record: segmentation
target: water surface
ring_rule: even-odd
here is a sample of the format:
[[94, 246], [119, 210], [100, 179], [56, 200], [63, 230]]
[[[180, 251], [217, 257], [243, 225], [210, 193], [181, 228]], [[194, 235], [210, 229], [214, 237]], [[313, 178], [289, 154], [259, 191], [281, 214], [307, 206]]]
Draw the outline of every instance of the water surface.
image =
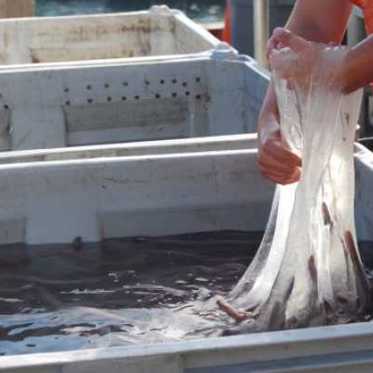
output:
[[200, 331], [213, 328], [216, 321], [188, 312], [190, 303], [202, 299], [206, 299], [213, 294], [224, 294], [230, 290], [248, 266], [261, 238], [261, 233], [220, 232], [151, 239], [141, 238], [109, 241], [99, 246], [91, 245], [85, 246], [76, 242], [72, 245], [61, 247], [45, 247], [28, 249], [28, 256], [21, 247], [18, 255], [7, 255], [7, 250], [0, 251], [0, 355], [70, 350], [123, 345], [137, 343], [153, 343], [200, 337]]

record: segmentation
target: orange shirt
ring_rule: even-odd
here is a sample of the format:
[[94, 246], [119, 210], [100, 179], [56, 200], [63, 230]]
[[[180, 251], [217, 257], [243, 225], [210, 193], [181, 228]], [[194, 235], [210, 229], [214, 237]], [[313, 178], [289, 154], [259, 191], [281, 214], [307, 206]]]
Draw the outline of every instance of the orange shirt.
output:
[[353, 3], [358, 6], [361, 7], [364, 5], [365, 1], [366, 0], [351, 0], [352, 2]]
[[224, 29], [222, 35], [222, 40], [230, 44], [232, 43], [232, 9], [230, 1], [228, 1], [230, 0], [226, 1], [226, 5], [224, 17]]
[[364, 15], [365, 27], [368, 34], [373, 34], [373, 0], [351, 0], [351, 2], [358, 6], [362, 9], [363, 15]]

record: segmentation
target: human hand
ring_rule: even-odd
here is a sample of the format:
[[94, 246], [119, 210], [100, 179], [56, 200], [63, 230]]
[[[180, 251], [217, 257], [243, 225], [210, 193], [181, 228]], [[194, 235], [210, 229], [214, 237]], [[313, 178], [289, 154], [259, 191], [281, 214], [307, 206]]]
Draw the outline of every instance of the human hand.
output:
[[294, 183], [300, 180], [301, 172], [301, 160], [299, 156], [291, 151], [286, 143], [282, 138], [279, 125], [275, 118], [271, 117], [272, 118], [261, 119], [259, 126], [259, 141], [258, 158], [257, 162], [259, 169], [263, 176], [271, 180], [276, 183], [284, 185]]
[[[340, 88], [342, 75], [341, 71], [343, 64], [339, 63], [345, 59], [335, 59], [336, 53], [328, 53], [337, 46], [335, 43], [321, 44], [307, 40], [299, 36], [284, 28], [276, 28], [268, 42], [267, 47], [267, 56], [272, 70], [277, 74], [278, 78], [286, 80], [290, 89], [297, 88], [306, 93], [310, 87], [311, 79], [314, 83], [319, 82], [323, 83], [328, 82], [328, 87]], [[342, 54], [345, 49], [338, 46]]]
[[288, 30], [283, 28], [276, 28], [268, 42], [268, 46], [267, 53], [271, 68], [277, 75], [281, 79], [287, 80], [290, 88], [296, 86], [306, 91], [309, 88], [311, 76], [313, 76], [312, 71], [320, 58], [322, 49], [319, 44], [308, 41], [301, 37], [296, 35]]
[[312, 45], [317, 43], [311, 42], [295, 34], [289, 30], [281, 27], [274, 28], [274, 30], [270, 38], [267, 43], [267, 54], [268, 60], [273, 52], [284, 48], [288, 48], [297, 53], [301, 53], [306, 52]]

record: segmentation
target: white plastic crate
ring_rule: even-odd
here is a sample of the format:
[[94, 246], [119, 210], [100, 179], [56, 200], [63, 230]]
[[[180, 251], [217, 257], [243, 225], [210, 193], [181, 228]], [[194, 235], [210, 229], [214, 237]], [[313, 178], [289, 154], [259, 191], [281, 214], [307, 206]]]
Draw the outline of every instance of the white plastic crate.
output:
[[180, 11], [172, 10], [165, 6], [154, 6], [149, 11], [109, 14], [57, 17], [27, 18], [0, 20], [0, 51], [0, 64], [4, 65], [25, 64], [37, 64], [104, 59], [141, 57], [150, 58], [157, 56], [191, 54], [215, 48], [220, 42], [203, 28], [189, 19]]
[[[238, 135], [234, 136], [117, 145], [2, 153], [0, 157], [0, 244], [21, 243], [31, 244], [68, 243], [80, 236], [84, 241], [95, 242], [111, 238], [149, 235], [160, 236], [172, 234], [230, 229], [254, 231], [264, 230], [273, 192], [273, 184], [262, 178], [256, 164], [257, 159], [256, 140], [253, 135]], [[357, 232], [360, 240], [373, 240], [371, 212], [372, 198], [366, 191], [371, 184], [373, 157], [369, 151], [358, 145], [356, 154], [357, 166]]]
[[234, 134], [255, 131], [259, 107], [269, 80], [264, 72], [260, 71], [255, 61], [247, 57], [237, 55], [235, 51], [223, 44], [217, 49], [197, 55], [168, 58], [156, 58], [146, 61], [142, 59], [80, 62], [68, 64], [25, 67], [0, 67], [0, 149], [7, 150], [33, 149], [122, 142]]
[[[3, 153], [2, 158], [23, 159], [21, 163], [0, 165], [0, 188], [2, 195], [0, 202], [0, 244], [22, 242], [30, 243], [68, 242], [79, 235], [85, 240], [91, 240], [138, 235], [159, 235], [229, 229], [248, 230], [264, 229], [273, 190], [273, 186], [261, 178], [256, 165], [257, 151], [251, 148], [254, 138], [237, 136], [225, 138], [192, 140], [140, 145], [116, 145], [118, 153], [107, 156], [107, 151], [115, 146], [103, 147], [104, 156], [100, 157], [98, 147], [23, 152]], [[373, 364], [371, 346], [373, 342], [373, 327], [371, 322], [356, 324], [313, 328], [164, 344], [68, 352], [0, 357], [0, 372], [100, 372], [104, 370], [112, 372], [170, 372], [189, 373], [266, 371], [271, 372], [308, 371], [323, 372], [333, 370], [344, 372], [371, 372]], [[356, 147], [358, 216], [372, 216], [372, 196], [369, 189], [373, 178], [373, 155], [361, 146]], [[372, 219], [366, 219], [359, 238], [372, 240]], [[69, 151], [80, 157], [75, 160], [64, 160]], [[44, 156], [43, 160], [34, 162], [36, 156]], [[53, 156], [55, 160], [46, 160], [48, 154]], [[206, 145], [210, 151], [199, 151]], [[125, 157], [119, 156], [124, 151], [128, 151]]]
[[[13, 152], [7, 156], [23, 161], [16, 163], [4, 163], [0, 165], [0, 244], [24, 243], [29, 244], [68, 243], [79, 237], [86, 242], [94, 242], [117, 237], [176, 234], [180, 233], [236, 229], [257, 231], [264, 227], [272, 194], [273, 185], [264, 181], [256, 168], [256, 151], [253, 147], [255, 139], [244, 137], [207, 139], [200, 139], [163, 145], [162, 141], [157, 144], [144, 144], [136, 149], [125, 145], [120, 146], [111, 154], [103, 147], [102, 153], [97, 149], [92, 154], [92, 148], [75, 150], [76, 159], [66, 160], [66, 149], [44, 151], [44, 159], [39, 152]], [[127, 155], [122, 155], [125, 150]]]

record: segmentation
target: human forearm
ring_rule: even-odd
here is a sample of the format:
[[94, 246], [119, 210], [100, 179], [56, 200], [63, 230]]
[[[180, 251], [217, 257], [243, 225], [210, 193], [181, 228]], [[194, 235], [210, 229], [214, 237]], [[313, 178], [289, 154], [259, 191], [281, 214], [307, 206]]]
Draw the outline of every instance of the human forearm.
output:
[[[352, 7], [350, 0], [298, 0], [295, 5], [292, 13], [285, 27], [295, 34], [302, 37], [307, 40], [322, 43], [328, 43], [332, 42], [338, 44], [343, 38]], [[329, 17], [332, 13], [333, 18]]]
[[[258, 154], [258, 166], [263, 176], [279, 184], [289, 184], [298, 181], [300, 177], [301, 160], [298, 155], [292, 152], [284, 142], [281, 135], [280, 128], [280, 123], [276, 98], [274, 90], [271, 83], [265, 96], [258, 122], [258, 135], [259, 139]], [[340, 43], [344, 34], [351, 9], [351, 4], [350, 0], [297, 0], [296, 4], [286, 27], [292, 35], [298, 35], [304, 39], [321, 43]], [[284, 44], [274, 34], [268, 44], [268, 53]]]
[[364, 86], [373, 81], [373, 35], [368, 37], [350, 50], [347, 55], [343, 65], [340, 71], [340, 79], [343, 92], [349, 93]]

